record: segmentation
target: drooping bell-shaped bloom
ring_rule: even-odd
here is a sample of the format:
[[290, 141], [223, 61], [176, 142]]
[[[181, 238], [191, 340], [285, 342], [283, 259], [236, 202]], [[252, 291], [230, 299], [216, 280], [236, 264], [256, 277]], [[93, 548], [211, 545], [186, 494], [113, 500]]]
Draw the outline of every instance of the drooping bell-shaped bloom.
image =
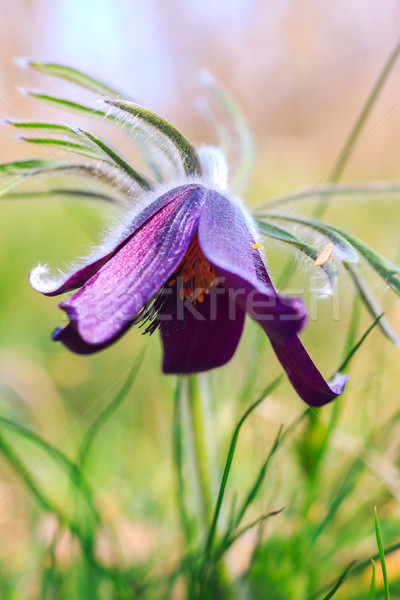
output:
[[164, 373], [195, 373], [221, 366], [231, 359], [240, 340], [246, 314], [260, 325], [268, 336], [277, 356], [299, 396], [311, 406], [320, 406], [332, 400], [343, 391], [347, 376], [337, 376], [334, 382], [327, 383], [310, 358], [297, 335], [306, 324], [306, 311], [301, 299], [283, 297], [274, 289], [263, 259], [257, 229], [250, 215], [239, 200], [226, 189], [227, 170], [225, 162], [218, 150], [204, 147], [199, 154], [202, 174], [158, 191], [151, 191], [144, 195], [140, 212], [126, 214], [123, 223], [103, 244], [99, 252], [78, 268], [55, 279], [48, 276], [47, 268], [40, 265], [33, 269], [30, 280], [34, 289], [50, 297], [72, 290], [77, 290], [59, 305], [69, 317], [68, 326], [56, 330], [52, 337], [74, 352], [88, 354], [104, 349], [116, 341], [135, 323], [147, 333], [160, 329], [164, 352], [163, 367]]

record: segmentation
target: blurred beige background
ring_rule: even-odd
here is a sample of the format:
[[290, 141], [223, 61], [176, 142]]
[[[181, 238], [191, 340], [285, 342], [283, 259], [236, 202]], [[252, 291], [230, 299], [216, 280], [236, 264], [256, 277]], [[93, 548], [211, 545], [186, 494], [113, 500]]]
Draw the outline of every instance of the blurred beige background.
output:
[[[210, 141], [212, 136], [205, 126], [197, 106], [204, 91], [200, 83], [201, 70], [209, 69], [227, 86], [239, 101], [256, 135], [259, 165], [265, 177], [290, 163], [300, 185], [318, 177], [330, 168], [379, 73], [400, 34], [400, 5], [398, 0], [340, 0], [330, 1], [312, 0], [276, 2], [261, 0], [62, 0], [2, 0], [0, 7], [0, 116], [47, 117], [52, 111], [36, 102], [23, 97], [15, 88], [25, 86], [61, 92], [63, 85], [20, 69], [13, 60], [19, 55], [64, 63], [101, 77], [168, 117], [198, 142]], [[348, 178], [367, 178], [396, 177], [399, 171], [400, 118], [400, 68], [397, 64], [371, 116], [367, 129], [372, 129], [359, 145], [346, 174]], [[2, 129], [1, 159], [30, 151], [11, 138], [12, 132]]]

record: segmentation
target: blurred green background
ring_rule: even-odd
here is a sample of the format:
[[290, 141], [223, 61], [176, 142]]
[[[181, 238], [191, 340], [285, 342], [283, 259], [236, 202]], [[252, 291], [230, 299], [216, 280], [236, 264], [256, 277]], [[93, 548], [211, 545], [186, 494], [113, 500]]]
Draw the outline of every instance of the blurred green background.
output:
[[[232, 1], [98, 1], [3, 0], [0, 9], [0, 116], [5, 118], [44, 119], [89, 126], [82, 118], [57, 111], [22, 95], [17, 86], [39, 89], [82, 101], [80, 90], [20, 68], [13, 59], [21, 56], [68, 64], [109, 82], [169, 119], [196, 144], [213, 142], [214, 136], [201, 115], [201, 72], [208, 68], [240, 104], [255, 135], [257, 153], [253, 179], [243, 195], [250, 206], [290, 190], [327, 181], [344, 142], [397, 39], [400, 7], [396, 0], [345, 2], [236, 0]], [[175, 478], [171, 446], [175, 378], [161, 376], [159, 336], [145, 337], [134, 329], [107, 351], [88, 358], [72, 355], [49, 339], [53, 328], [63, 322], [55, 299], [41, 297], [29, 288], [28, 271], [40, 261], [55, 267], [84, 254], [112, 215], [108, 207], [90, 202], [3, 200], [0, 211], [0, 415], [33, 430], [74, 460], [81, 438], [117, 393], [140, 355], [146, 355], [130, 393], [96, 438], [85, 467], [103, 523], [96, 540], [96, 553], [104, 565], [137, 566], [139, 580], [150, 571], [165, 573], [178, 563], [182, 545], [175, 502]], [[303, 598], [302, 582], [318, 559], [317, 581], [333, 579], [348, 561], [374, 554], [373, 505], [380, 507], [387, 542], [399, 540], [399, 436], [395, 415], [399, 405], [398, 351], [375, 329], [353, 362], [348, 390], [341, 403], [341, 411], [311, 510], [296, 510], [306, 505], [308, 464], [319, 429], [303, 427], [278, 457], [259, 501], [260, 507], [274, 509], [286, 504], [287, 512], [267, 526], [265, 556], [253, 578], [270, 586], [269, 598]], [[0, 589], [4, 598], [48, 598], [43, 591], [43, 572], [51, 572], [50, 555], [55, 562], [55, 571], [80, 582], [79, 551], [72, 536], [59, 530], [55, 516], [41, 508], [23, 478], [2, 454], [0, 458]], [[211, 374], [215, 429], [211, 433], [221, 465], [233, 426], [246, 405], [281, 371], [267, 343], [254, 324], [247, 323], [244, 339], [231, 364]], [[399, 178], [400, 104], [400, 62], [382, 91], [344, 175], [346, 182]], [[325, 218], [350, 230], [397, 264], [400, 259], [398, 198], [346, 198], [333, 201]], [[305, 407], [285, 384], [260, 406], [243, 434], [232, 475], [232, 491], [246, 489], [281, 423], [289, 424]], [[342, 272], [336, 303], [340, 318], [333, 318], [333, 300], [318, 300], [317, 314], [302, 337], [326, 376], [340, 364], [353, 306], [353, 292], [346, 273]], [[79, 500], [51, 456], [11, 431], [1, 427], [0, 432], [56, 505], [69, 512]], [[323, 519], [335, 487], [359, 455], [367, 465], [312, 552], [294, 557], [303, 530]], [[4, 126], [1, 130], [0, 161], [39, 155]], [[232, 571], [240, 573], [246, 568], [257, 534], [251, 532], [231, 550]], [[293, 255], [275, 242], [265, 250], [276, 281]], [[312, 302], [309, 289], [315, 285], [311, 264], [303, 259], [289, 289], [304, 289], [307, 302]], [[399, 304], [372, 276], [373, 289], [381, 297], [393, 325], [400, 332]], [[126, 143], [104, 124], [94, 126], [111, 144]], [[400, 575], [400, 557], [392, 554], [388, 572], [395, 581]], [[321, 413], [322, 428], [330, 421], [331, 407]], [[358, 583], [343, 598], [360, 598]], [[71, 590], [65, 582], [57, 598], [70, 597]], [[359, 336], [372, 320], [363, 312]], [[247, 389], [241, 389], [249, 373], [255, 373]], [[171, 597], [183, 598], [178, 582]], [[98, 597], [114, 597], [106, 586]], [[302, 203], [296, 210], [307, 211], [310, 204]], [[382, 435], [391, 418], [390, 434]]]

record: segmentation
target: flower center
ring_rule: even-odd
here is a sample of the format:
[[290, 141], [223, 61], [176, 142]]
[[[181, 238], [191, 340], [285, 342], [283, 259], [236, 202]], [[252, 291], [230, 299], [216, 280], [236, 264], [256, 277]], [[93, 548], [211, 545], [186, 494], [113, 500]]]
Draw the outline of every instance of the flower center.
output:
[[198, 302], [203, 302], [205, 296], [214, 285], [218, 285], [218, 280], [210, 264], [200, 248], [197, 231], [191, 241], [183, 259], [175, 271], [150, 302], [138, 315], [134, 322], [144, 328], [143, 333], [152, 334], [164, 321], [166, 328], [183, 327], [185, 324], [187, 311], [184, 306], [185, 300], [194, 305]]
[[204, 299], [204, 294], [208, 293], [212, 286], [217, 284], [218, 280], [210, 264], [204, 255], [199, 244], [198, 235], [196, 231], [182, 261], [167, 283], [169, 287], [176, 285], [178, 286], [180, 299], [183, 300], [191, 299], [194, 305], [197, 301], [202, 303]]

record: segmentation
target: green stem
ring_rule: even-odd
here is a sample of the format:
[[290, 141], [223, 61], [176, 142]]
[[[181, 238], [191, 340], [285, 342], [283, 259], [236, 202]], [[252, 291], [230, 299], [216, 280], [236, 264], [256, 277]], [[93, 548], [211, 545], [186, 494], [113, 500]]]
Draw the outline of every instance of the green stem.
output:
[[187, 379], [188, 389], [188, 408], [193, 444], [193, 455], [196, 479], [198, 484], [202, 517], [202, 525], [208, 529], [212, 518], [213, 506], [213, 478], [211, 468], [211, 446], [212, 434], [210, 430], [208, 396], [207, 392], [202, 385], [198, 376], [192, 375]]

